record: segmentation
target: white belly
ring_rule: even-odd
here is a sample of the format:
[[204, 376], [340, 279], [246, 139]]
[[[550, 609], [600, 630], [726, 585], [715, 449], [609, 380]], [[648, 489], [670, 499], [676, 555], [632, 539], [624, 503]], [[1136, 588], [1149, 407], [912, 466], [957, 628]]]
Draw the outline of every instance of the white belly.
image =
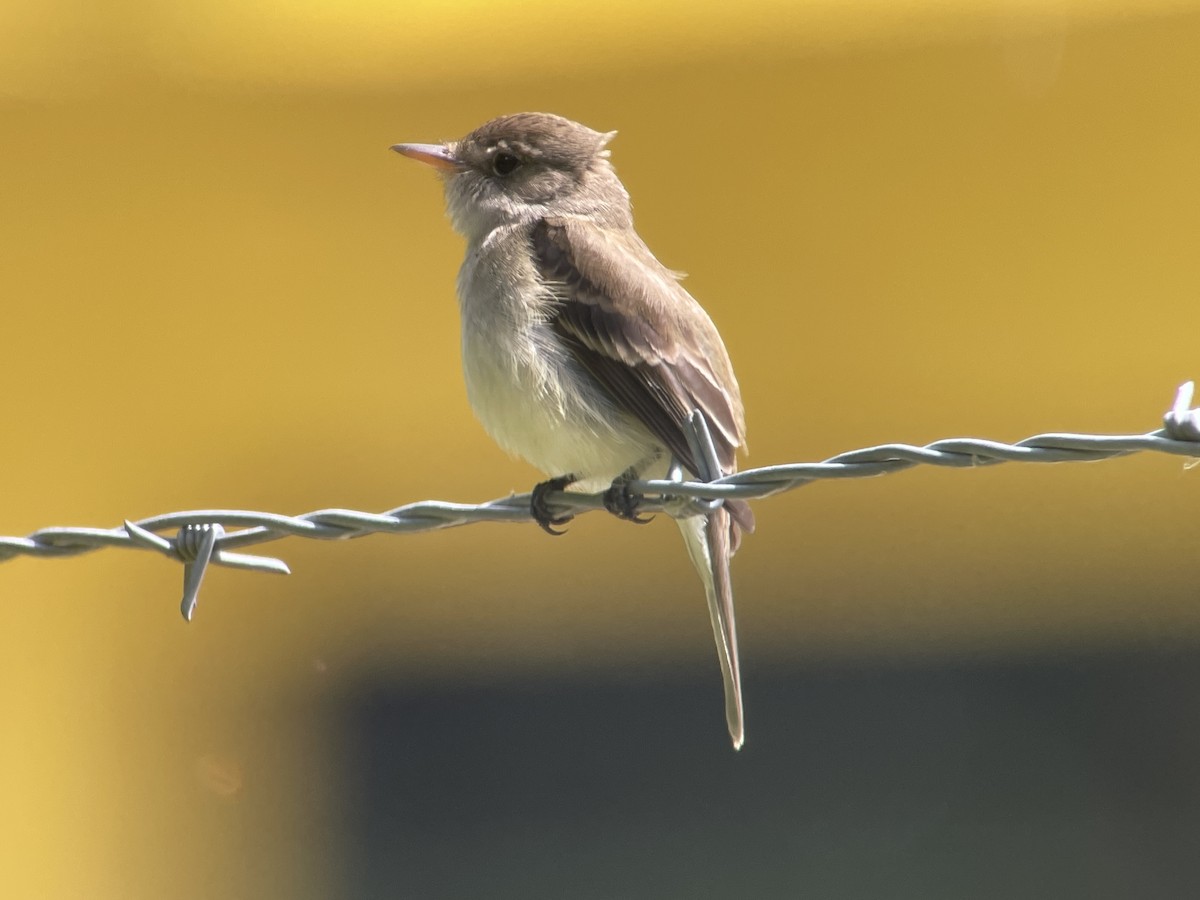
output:
[[630, 467], [642, 468], [661, 455], [656, 441], [639, 422], [617, 411], [586, 374], [553, 348], [527, 336], [520, 339], [521, 347], [508, 346], [494, 336], [464, 334], [463, 359], [468, 396], [474, 412], [493, 439], [508, 453], [521, 457], [551, 477], [574, 475], [584, 490], [601, 490]]

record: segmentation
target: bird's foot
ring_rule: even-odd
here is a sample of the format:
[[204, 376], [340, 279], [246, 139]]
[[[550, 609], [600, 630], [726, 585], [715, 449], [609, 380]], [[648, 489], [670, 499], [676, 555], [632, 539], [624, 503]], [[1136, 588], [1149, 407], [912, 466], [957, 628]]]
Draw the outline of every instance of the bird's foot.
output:
[[531, 515], [540, 527], [549, 534], [559, 536], [566, 534], [565, 530], [556, 530], [555, 526], [564, 526], [575, 517], [572, 513], [556, 514], [552, 512], [547, 501], [547, 494], [563, 490], [577, 480], [574, 475], [566, 475], [547, 480], [534, 486], [531, 493], [530, 506]]
[[638, 508], [644, 499], [643, 495], [635, 493], [629, 487], [630, 482], [638, 478], [638, 473], [631, 467], [615, 479], [603, 495], [603, 502], [606, 510], [619, 518], [641, 525], [647, 524], [655, 517], [651, 516], [643, 516], [638, 513]]

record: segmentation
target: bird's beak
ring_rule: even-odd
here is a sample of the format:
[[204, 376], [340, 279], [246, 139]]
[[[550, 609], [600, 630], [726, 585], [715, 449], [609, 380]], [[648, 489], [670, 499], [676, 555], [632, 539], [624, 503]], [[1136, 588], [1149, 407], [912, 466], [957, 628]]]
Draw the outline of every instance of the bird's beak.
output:
[[462, 166], [448, 146], [438, 144], [402, 143], [391, 146], [391, 149], [405, 156], [446, 172], [455, 172], [461, 170]]

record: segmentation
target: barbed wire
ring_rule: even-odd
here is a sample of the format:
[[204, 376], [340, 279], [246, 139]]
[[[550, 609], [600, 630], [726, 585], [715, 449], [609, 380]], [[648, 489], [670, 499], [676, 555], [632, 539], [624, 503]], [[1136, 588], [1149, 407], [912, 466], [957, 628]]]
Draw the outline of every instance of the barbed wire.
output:
[[[292, 536], [322, 540], [341, 540], [373, 534], [403, 534], [436, 530], [483, 522], [533, 522], [530, 493], [513, 495], [478, 504], [431, 501], [414, 502], [380, 513], [333, 508], [292, 516], [256, 511], [216, 509], [181, 511], [130, 522], [114, 528], [46, 527], [23, 537], [0, 537], [0, 562], [19, 556], [56, 557], [73, 556], [109, 547], [153, 550], [184, 564], [184, 591], [180, 609], [186, 621], [192, 619], [202, 579], [210, 564], [285, 574], [291, 571], [282, 560], [232, 551]], [[1192, 457], [1200, 456], [1200, 410], [1191, 408], [1195, 385], [1189, 381], [1179, 388], [1161, 429], [1145, 434], [1119, 435], [1045, 433], [1012, 443], [966, 438], [943, 439], [923, 446], [893, 443], [846, 452], [820, 462], [767, 466], [717, 478], [716, 451], [702, 415], [693, 412], [688, 437], [702, 470], [697, 481], [684, 481], [677, 462], [667, 479], [630, 481], [629, 490], [644, 497], [637, 510], [683, 516], [704, 512], [729, 499], [759, 499], [825, 479], [876, 477], [923, 465], [963, 468], [1012, 462], [1043, 463], [1098, 461], [1145, 451]], [[578, 513], [604, 508], [603, 495], [555, 490], [544, 497], [552, 511]], [[170, 538], [158, 532], [176, 531]]]

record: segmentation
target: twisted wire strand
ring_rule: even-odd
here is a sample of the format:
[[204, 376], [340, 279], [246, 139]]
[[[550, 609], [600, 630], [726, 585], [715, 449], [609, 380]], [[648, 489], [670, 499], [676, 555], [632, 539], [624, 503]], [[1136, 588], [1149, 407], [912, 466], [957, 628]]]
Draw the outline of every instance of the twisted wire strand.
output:
[[[282, 560], [232, 551], [292, 536], [322, 540], [341, 540], [373, 534], [409, 534], [484, 522], [533, 522], [528, 492], [473, 505], [432, 500], [411, 503], [380, 513], [333, 508], [293, 516], [257, 511], [218, 509], [181, 511], [124, 523], [114, 528], [46, 527], [23, 537], [0, 537], [0, 562], [19, 556], [50, 557], [74, 556], [108, 547], [154, 550], [184, 564], [185, 588], [181, 611], [187, 620], [193, 615], [200, 583], [209, 564], [288, 574], [290, 570]], [[876, 477], [923, 465], [962, 468], [1013, 462], [1042, 463], [1097, 461], [1146, 451], [1189, 457], [1200, 457], [1200, 410], [1191, 409], [1194, 386], [1190, 381], [1179, 388], [1161, 429], [1145, 434], [1115, 435], [1044, 433], [1013, 443], [967, 438], [944, 439], [922, 446], [893, 443], [850, 451], [819, 462], [772, 465], [709, 479], [710, 472], [699, 473], [704, 480], [632, 480], [629, 489], [645, 496], [638, 509], [678, 516], [700, 513], [726, 499], [758, 499], [827, 479]], [[554, 510], [576, 514], [604, 508], [603, 495], [558, 491], [545, 497]], [[703, 451], [697, 459], [717, 459], [702, 416], [693, 413], [689, 438]], [[177, 533], [171, 539], [158, 533], [173, 530]]]

